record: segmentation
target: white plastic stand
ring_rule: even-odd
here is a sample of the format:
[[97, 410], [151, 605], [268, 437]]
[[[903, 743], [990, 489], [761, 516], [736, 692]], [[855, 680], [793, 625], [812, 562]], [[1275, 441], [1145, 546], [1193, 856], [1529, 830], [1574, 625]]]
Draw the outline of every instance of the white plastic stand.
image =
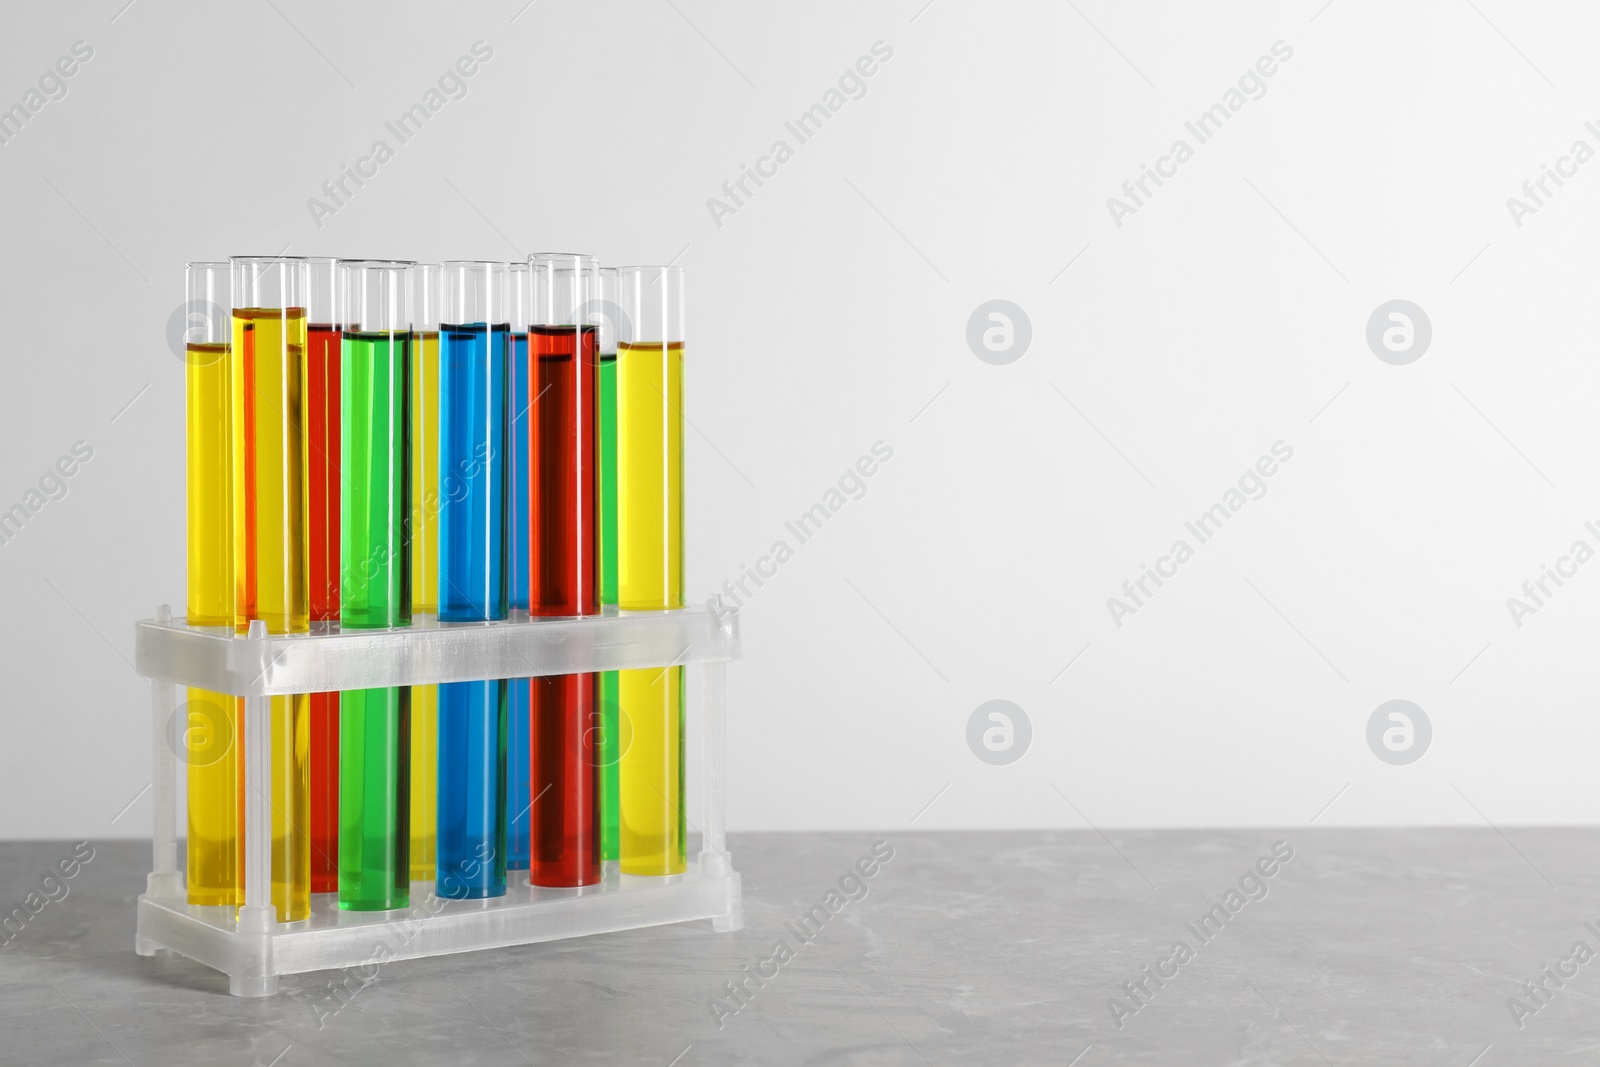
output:
[[[697, 609], [663, 612], [616, 612], [596, 617], [443, 625], [426, 619], [407, 629], [269, 635], [258, 621], [245, 637], [188, 627], [163, 605], [154, 619], [136, 623], [136, 667], [152, 686], [153, 869], [137, 904], [136, 952], [147, 957], [164, 948], [226, 973], [234, 996], [273, 996], [280, 975], [336, 968], [370, 968], [392, 961], [705, 919], [720, 933], [742, 927], [741, 883], [725, 847], [723, 742], [724, 664], [740, 657], [736, 614]], [[266, 793], [270, 779], [269, 696], [671, 666], [699, 666], [701, 677], [686, 707], [686, 738], [698, 737], [701, 813], [698, 825], [701, 847], [682, 875], [648, 878], [623, 875], [607, 862], [601, 884], [577, 889], [534, 888], [511, 873], [504, 897], [468, 901], [437, 898], [431, 882], [412, 882], [410, 908], [391, 912], [340, 912], [333, 894], [314, 894], [310, 919], [280, 925], [270, 899], [271, 826]], [[190, 906], [177, 860], [177, 755], [173, 740], [181, 689], [191, 687], [244, 697], [243, 736], [245, 758], [244, 905], [239, 908]]]

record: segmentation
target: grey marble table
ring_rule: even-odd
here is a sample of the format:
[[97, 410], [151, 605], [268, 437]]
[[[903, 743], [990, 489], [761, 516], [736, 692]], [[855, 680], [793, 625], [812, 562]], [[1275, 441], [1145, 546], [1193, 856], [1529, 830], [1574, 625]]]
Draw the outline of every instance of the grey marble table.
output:
[[[94, 843], [94, 856], [0, 946], [0, 1063], [9, 1064], [632, 1064], [685, 1067], [707, 1064], [1436, 1064], [1442, 1067], [1600, 1063], [1600, 959], [1600, 830], [1373, 830], [784, 834], [734, 835], [730, 847], [747, 880], [745, 930], [720, 936], [701, 923], [390, 965], [374, 979], [332, 972], [286, 977], [278, 998], [230, 999], [225, 978], [182, 958], [133, 954], [133, 900], [142, 887], [148, 849], [135, 843]], [[22, 904], [71, 846], [57, 843], [0, 844], [0, 910]]]

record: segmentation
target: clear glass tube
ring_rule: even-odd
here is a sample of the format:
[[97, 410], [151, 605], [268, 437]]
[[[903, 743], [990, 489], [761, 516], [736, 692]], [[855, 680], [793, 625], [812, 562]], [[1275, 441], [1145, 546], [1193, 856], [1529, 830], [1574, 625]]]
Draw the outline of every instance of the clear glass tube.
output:
[[[531, 405], [528, 330], [532, 317], [532, 287], [530, 266], [524, 262], [509, 263], [509, 307], [508, 364], [510, 409], [508, 455], [509, 459], [507, 572], [509, 609], [513, 616], [526, 615], [529, 605], [529, 494], [532, 479], [529, 467], [529, 410]], [[526, 870], [529, 865], [531, 793], [530, 788], [530, 680], [524, 677], [507, 680], [508, 730], [508, 870]]]
[[307, 438], [309, 612], [313, 622], [338, 620], [339, 588], [339, 529], [340, 363], [341, 327], [338, 259], [308, 257], [307, 332], [306, 379], [305, 385]]
[[[439, 556], [438, 531], [441, 503], [439, 478], [440, 386], [439, 332], [442, 296], [442, 267], [438, 264], [415, 264], [408, 270], [409, 297], [415, 336], [413, 352], [410, 425], [412, 511], [410, 529], [412, 616], [436, 616], [439, 611]], [[432, 881], [435, 877], [438, 685], [411, 687], [410, 814], [410, 876], [413, 881]]]
[[[345, 629], [376, 629], [411, 624], [411, 570], [406, 527], [410, 519], [409, 396], [413, 339], [405, 262], [352, 261], [341, 266], [346, 312], [342, 357], [343, 432], [341, 458], [342, 539], [341, 626]], [[378, 912], [406, 907], [409, 902], [409, 817], [410, 687], [384, 687], [343, 693], [341, 712], [340, 771], [339, 908]]]
[[[186, 265], [186, 481], [188, 582], [186, 620], [189, 626], [233, 628], [231, 323], [231, 268], [228, 262], [194, 262]], [[188, 783], [187, 875], [188, 903], [200, 905], [237, 905], [242, 903], [242, 806], [238, 708], [234, 696], [190, 688], [186, 695], [182, 750]]]
[[[588, 321], [589, 307], [598, 294], [598, 264], [592, 256], [542, 252], [532, 257], [533, 316], [529, 331], [530, 392], [538, 401], [529, 407], [530, 616], [567, 616], [599, 614], [598, 441], [598, 330]], [[600, 777], [595, 744], [599, 697], [596, 673], [533, 678], [530, 688], [532, 789], [539, 799], [531, 815], [530, 881], [539, 886], [580, 886], [600, 882]]]
[[[261, 619], [272, 634], [307, 632], [309, 625], [305, 388], [309, 270], [305, 259], [289, 257], [233, 257], [231, 261], [233, 319], [231, 346], [235, 627], [242, 632], [252, 620]], [[309, 697], [302, 695], [271, 698], [270, 800], [272, 807], [272, 898], [280, 923], [309, 917]]]
[[[619, 275], [622, 307], [631, 325], [632, 339], [619, 342], [617, 361], [617, 450], [618, 604], [623, 610], [658, 610], [683, 608], [683, 374], [685, 327], [685, 281], [682, 267], [623, 267]], [[629, 743], [620, 760], [620, 862], [624, 874], [665, 875], [683, 872], [686, 862], [683, 729], [684, 668], [620, 671], [619, 712], [627, 718]]]
[[[506, 618], [505, 513], [508, 461], [507, 347], [510, 311], [506, 263], [451, 260], [443, 264], [440, 391], [441, 422], [440, 621], [445, 623], [486, 621]], [[441, 898], [467, 899], [504, 895], [507, 857], [506, 783], [507, 687], [503, 680], [440, 685], [438, 740], [436, 891]]]
[[[340, 524], [341, 302], [338, 259], [308, 257], [307, 344], [305, 390], [307, 446], [308, 608], [312, 624], [336, 622], [339, 617]], [[311, 890], [314, 894], [338, 891], [339, 795], [339, 693], [325, 692], [309, 694], [310, 768]]]

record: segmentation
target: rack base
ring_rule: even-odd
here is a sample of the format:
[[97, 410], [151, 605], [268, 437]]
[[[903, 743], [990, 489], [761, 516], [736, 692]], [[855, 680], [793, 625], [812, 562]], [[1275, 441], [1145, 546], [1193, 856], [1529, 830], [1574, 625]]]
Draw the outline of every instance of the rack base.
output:
[[[708, 607], [656, 612], [618, 612], [573, 619], [517, 619], [451, 626], [428, 624], [390, 630], [270, 635], [258, 619], [244, 636], [189, 627], [161, 605], [152, 619], [136, 624], [138, 670], [151, 681], [150, 736], [153, 773], [152, 871], [137, 904], [135, 951], [146, 957], [166, 949], [228, 974], [233, 996], [270, 996], [277, 992], [280, 975], [344, 968], [343, 985], [367, 983], [389, 962], [705, 919], [722, 933], [742, 927], [740, 880], [725, 849], [723, 748], [726, 663], [739, 657], [738, 614]], [[696, 762], [684, 770], [699, 786], [699, 816], [680, 815], [699, 835], [699, 848], [684, 874], [660, 878], [624, 876], [607, 863], [600, 885], [578, 889], [544, 889], [511, 884], [505, 896], [482, 901], [440, 900], [431, 881], [412, 883], [410, 909], [387, 912], [341, 912], [333, 895], [313, 896], [311, 918], [281, 926], [271, 905], [271, 697], [287, 694], [691, 665], [701, 678], [685, 708], [684, 736], [698, 739]], [[189, 906], [179, 865], [179, 727], [187, 687], [242, 697], [244, 827], [241, 839], [244, 908]]]
[[689, 861], [685, 874], [665, 877], [621, 876], [614, 861], [606, 864], [601, 884], [577, 889], [554, 889], [510, 884], [504, 897], [470, 901], [444, 900], [434, 896], [432, 882], [413, 882], [409, 910], [386, 912], [341, 912], [333, 894], [314, 895], [310, 919], [278, 925], [270, 908], [238, 908], [204, 907], [187, 904], [181, 880], [156, 876], [137, 902], [136, 953], [149, 957], [162, 948], [228, 974], [233, 996], [269, 996], [277, 993], [280, 975], [335, 969], [353, 970], [358, 983], [370, 982], [380, 967], [392, 962], [709, 918], [716, 932], [738, 931], [743, 923], [740, 878], [725, 854], [703, 853]]

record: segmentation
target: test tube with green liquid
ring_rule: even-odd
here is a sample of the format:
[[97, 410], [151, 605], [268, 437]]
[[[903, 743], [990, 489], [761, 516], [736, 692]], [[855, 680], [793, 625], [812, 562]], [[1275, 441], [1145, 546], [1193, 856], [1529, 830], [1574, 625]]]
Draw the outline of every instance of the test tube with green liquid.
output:
[[[411, 624], [411, 569], [407, 528], [411, 518], [409, 440], [412, 333], [407, 281], [409, 263], [386, 261], [341, 262], [346, 320], [342, 337], [341, 546], [340, 612], [342, 629], [378, 629]], [[340, 702], [339, 908], [366, 911], [400, 909], [409, 905], [410, 687], [388, 687], [345, 691]]]
[[[598, 426], [599, 442], [599, 536], [600, 596], [602, 607], [618, 603], [617, 448], [617, 356], [619, 339], [632, 340], [628, 320], [621, 312], [618, 267], [602, 267], [599, 271], [598, 302], [588, 319], [597, 325], [599, 356], [598, 384], [599, 400]], [[619, 671], [601, 672], [599, 679], [599, 729], [597, 749], [601, 781], [601, 859], [609, 861], [619, 858]]]

